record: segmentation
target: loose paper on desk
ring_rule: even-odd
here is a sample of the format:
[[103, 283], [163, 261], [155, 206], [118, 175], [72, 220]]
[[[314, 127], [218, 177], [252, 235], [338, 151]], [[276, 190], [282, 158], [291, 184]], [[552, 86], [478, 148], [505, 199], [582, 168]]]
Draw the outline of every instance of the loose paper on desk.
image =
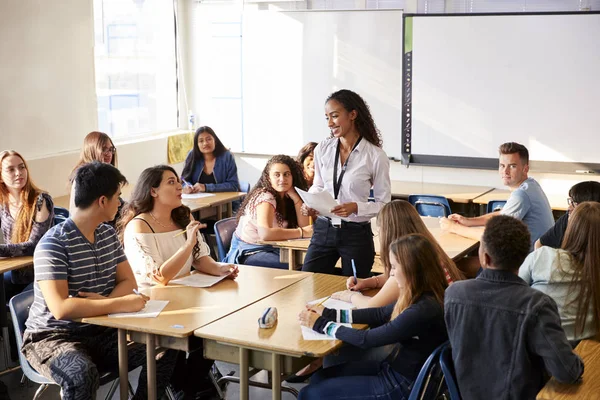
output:
[[199, 193], [192, 193], [188, 194], [182, 193], [182, 199], [198, 199], [208, 197], [215, 196], [214, 194], [210, 193], [205, 193], [201, 192]]
[[227, 275], [223, 276], [215, 276], [202, 273], [198, 272], [193, 272], [192, 274], [176, 279], [170, 281], [169, 284], [177, 284], [192, 287], [205, 288], [210, 287], [214, 285], [227, 277]]
[[124, 317], [133, 318], [156, 318], [169, 302], [168, 300], [149, 300], [143, 309], [137, 312], [108, 314], [108, 317], [113, 318], [126, 318]]
[[339, 220], [348, 220], [347, 218], [343, 218], [336, 215], [330, 212], [330, 210], [338, 205], [338, 204], [331, 195], [328, 191], [323, 191], [315, 193], [310, 193], [296, 187], [296, 191], [306, 205], [311, 208], [319, 212], [320, 215], [332, 218], [334, 223], [336, 219]]
[[[324, 334], [318, 333], [311, 329], [305, 326], [301, 326], [303, 338], [305, 340], [333, 340], [333, 338]], [[355, 307], [352, 303], [346, 302], [340, 300], [329, 298], [322, 305], [327, 308], [334, 309], [354, 309]], [[324, 298], [314, 300], [308, 303], [308, 305], [312, 305], [320, 303]], [[351, 324], [343, 323], [341, 325], [352, 328]]]

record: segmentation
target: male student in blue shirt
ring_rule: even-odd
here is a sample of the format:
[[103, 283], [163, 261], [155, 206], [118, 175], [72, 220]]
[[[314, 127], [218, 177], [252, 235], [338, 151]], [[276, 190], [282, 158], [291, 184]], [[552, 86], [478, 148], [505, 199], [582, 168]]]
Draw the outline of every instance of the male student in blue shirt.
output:
[[563, 383], [574, 383], [582, 376], [584, 367], [581, 359], [573, 352], [562, 328], [556, 304], [553, 299], [541, 292], [532, 288], [518, 276], [518, 271], [529, 251], [530, 235], [527, 228], [521, 221], [509, 216], [494, 216], [487, 223], [481, 241], [479, 257], [484, 270], [476, 279], [459, 281], [448, 287], [445, 293], [445, 319], [452, 350], [454, 365], [461, 397], [465, 399], [478, 399], [533, 400], [550, 375]]
[[469, 218], [454, 214], [440, 220], [442, 229], [463, 236], [478, 240], [483, 232], [483, 227], [490, 218], [497, 215], [509, 215], [523, 221], [527, 226], [531, 235], [530, 250], [532, 252], [534, 243], [554, 224], [554, 220], [549, 202], [539, 183], [534, 178], [528, 177], [529, 165], [529, 154], [526, 147], [518, 143], [509, 142], [501, 145], [499, 149], [499, 172], [504, 184], [511, 190], [511, 194], [506, 204], [501, 211], [489, 213], [478, 217]]
[[[63, 399], [93, 399], [99, 385], [99, 371], [113, 370], [118, 363], [117, 330], [109, 328], [76, 322], [76, 319], [120, 312], [134, 312], [142, 309], [149, 298], [133, 293], [137, 286], [135, 278], [113, 227], [103, 222], [113, 220], [119, 208], [120, 187], [127, 182], [125, 178], [114, 166], [106, 163], [94, 162], [81, 166], [75, 173], [73, 193], [74, 205], [71, 217], [64, 222], [51, 228], [40, 241], [34, 253], [34, 269], [35, 273], [34, 298], [26, 325], [22, 350], [29, 362], [39, 373], [60, 385]], [[176, 355], [174, 351], [167, 351], [157, 363], [157, 389], [160, 396], [171, 377]], [[130, 370], [145, 364], [145, 346], [139, 345], [128, 350], [128, 363]], [[134, 399], [147, 399], [146, 372], [142, 371]]]

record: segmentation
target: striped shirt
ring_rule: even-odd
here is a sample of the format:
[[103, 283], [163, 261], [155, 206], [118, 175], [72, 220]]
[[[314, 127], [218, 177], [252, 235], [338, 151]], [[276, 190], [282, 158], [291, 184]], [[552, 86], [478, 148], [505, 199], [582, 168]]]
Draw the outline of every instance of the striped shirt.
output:
[[90, 243], [85, 236], [81, 233], [72, 219], [68, 219], [64, 222], [51, 228], [39, 242], [34, 253], [34, 270], [35, 274], [34, 295], [34, 301], [30, 309], [29, 317], [26, 323], [26, 331], [34, 332], [78, 329], [88, 325], [67, 320], [56, 320], [49, 310], [41, 291], [38, 281], [51, 280], [68, 280], [69, 296], [76, 297], [79, 292], [93, 292], [107, 297], [116, 286], [116, 273], [117, 265], [127, 259], [113, 227], [106, 224], [99, 225], [95, 231], [95, 243]]

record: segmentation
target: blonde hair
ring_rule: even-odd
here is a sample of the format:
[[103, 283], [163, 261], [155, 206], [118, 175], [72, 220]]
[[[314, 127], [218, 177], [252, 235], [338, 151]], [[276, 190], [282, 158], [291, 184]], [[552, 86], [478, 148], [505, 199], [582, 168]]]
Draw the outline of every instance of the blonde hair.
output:
[[[9, 150], [0, 152], [0, 167], [5, 158], [11, 156], [18, 156], [23, 162], [27, 171], [27, 181], [20, 193], [20, 198], [22, 206], [14, 221], [11, 237], [11, 243], [22, 243], [28, 240], [32, 229], [36, 208], [37, 198], [43, 192], [33, 182], [30, 176], [28, 165], [23, 157], [17, 152], [13, 150]], [[9, 201], [9, 194], [8, 189], [5, 183], [1, 181], [0, 188], [0, 203], [7, 208]]]
[[389, 255], [391, 243], [406, 235], [418, 233], [424, 236], [430, 240], [432, 244], [434, 252], [437, 256], [440, 264], [448, 273], [452, 281], [454, 282], [464, 279], [462, 272], [457, 268], [455, 263], [447, 255], [433, 236], [414, 207], [406, 201], [402, 200], [394, 200], [384, 205], [378, 214], [377, 221], [379, 227], [380, 247], [380, 257], [386, 271], [389, 275], [390, 266]]
[[443, 307], [445, 290], [448, 286], [442, 267], [434, 249], [434, 242], [424, 235], [420, 234], [408, 234], [393, 242], [390, 246], [390, 253], [392, 253], [402, 271], [405, 282], [405, 287], [401, 291], [398, 299], [394, 307], [391, 319], [395, 318], [417, 301], [418, 298], [426, 292], [431, 292], [438, 303]]

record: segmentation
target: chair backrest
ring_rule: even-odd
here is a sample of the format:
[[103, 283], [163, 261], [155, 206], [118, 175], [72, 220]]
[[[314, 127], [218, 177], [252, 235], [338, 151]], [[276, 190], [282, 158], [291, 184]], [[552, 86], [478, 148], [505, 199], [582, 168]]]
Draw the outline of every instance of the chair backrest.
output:
[[450, 400], [461, 400], [460, 392], [459, 391], [457, 382], [452, 358], [452, 354], [449, 342], [442, 350], [440, 356], [440, 364], [444, 377], [448, 393]]
[[444, 196], [426, 195], [409, 195], [408, 198], [409, 203], [413, 205], [421, 216], [446, 217], [451, 214], [450, 206], [448, 200]]
[[495, 212], [498, 211], [502, 210], [502, 209], [506, 203], [506, 201], [504, 200], [492, 200], [487, 203], [487, 213]]
[[434, 350], [425, 362], [419, 373], [411, 391], [409, 398], [409, 400], [436, 400], [444, 387], [444, 377], [441, 371], [439, 357], [442, 350], [449, 342], [445, 342]]
[[56, 206], [54, 206], [54, 225], [56, 225], [64, 221], [69, 218], [70, 214], [68, 210], [62, 207]]
[[250, 188], [250, 183], [246, 181], [239, 181], [239, 185], [241, 193], [242, 192], [249, 193], [251, 186]]
[[237, 218], [235, 217], [220, 220], [215, 223], [214, 227], [217, 245], [218, 253], [219, 260], [223, 260], [227, 254], [229, 250], [233, 234], [237, 226]]
[[[23, 334], [25, 330], [25, 323], [28, 317], [30, 308], [34, 299], [34, 290], [27, 290], [11, 298], [9, 302], [9, 307], [14, 329], [17, 347], [19, 350], [22, 346], [23, 342]], [[18, 351], [19, 360], [23, 372], [28, 379], [40, 384], [54, 384], [54, 382], [42, 376], [33, 369], [21, 351]]]

